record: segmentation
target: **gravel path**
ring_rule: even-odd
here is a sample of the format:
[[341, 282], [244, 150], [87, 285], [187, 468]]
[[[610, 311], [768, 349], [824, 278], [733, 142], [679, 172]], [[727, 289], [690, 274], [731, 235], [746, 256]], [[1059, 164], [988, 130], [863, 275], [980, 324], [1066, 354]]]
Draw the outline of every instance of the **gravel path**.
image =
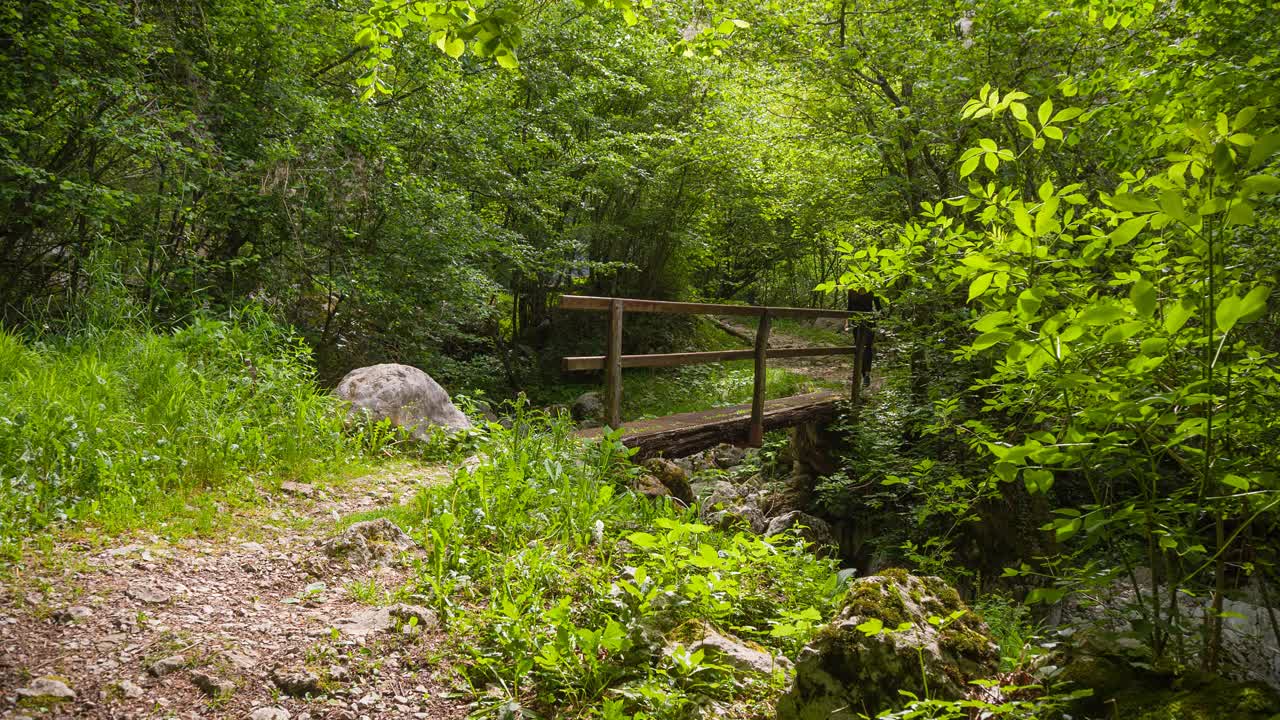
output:
[[335, 535], [337, 518], [410, 501], [419, 485], [448, 481], [447, 468], [405, 466], [332, 487], [297, 485], [279, 493], [262, 495], [260, 505], [230, 520], [231, 531], [212, 539], [187, 539], [173, 544], [149, 535], [123, 538], [106, 551], [66, 543], [15, 568], [0, 600], [0, 718], [237, 718], [272, 719], [461, 718], [467, 707], [450, 697], [451, 673], [435, 661], [442, 639], [428, 612], [420, 621], [400, 622], [422, 608], [395, 611], [362, 603], [357, 587], [402, 588], [409, 575], [398, 559], [355, 565], [330, 558], [320, 544]]

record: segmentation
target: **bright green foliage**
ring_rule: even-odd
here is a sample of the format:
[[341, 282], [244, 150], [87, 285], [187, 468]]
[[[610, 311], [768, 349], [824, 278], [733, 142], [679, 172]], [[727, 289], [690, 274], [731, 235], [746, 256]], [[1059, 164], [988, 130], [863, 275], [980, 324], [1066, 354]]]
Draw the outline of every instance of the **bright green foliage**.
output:
[[0, 332], [0, 547], [6, 549], [29, 533], [55, 523], [87, 523], [114, 533], [148, 519], [160, 523], [182, 506], [204, 490], [223, 489], [234, 499], [243, 494], [248, 498], [277, 479], [307, 475], [323, 467], [332, 470], [363, 450], [361, 436], [343, 433], [344, 417], [333, 398], [315, 387], [307, 351], [291, 333], [256, 311], [225, 320], [201, 318], [172, 333], [155, 333], [131, 326], [106, 328], [69, 337], [37, 342]]
[[[1022, 482], [1030, 493], [1050, 493], [1056, 482], [1069, 481], [1075, 501], [1058, 509], [1050, 526], [1059, 542], [1081, 533], [1087, 546], [1145, 539], [1142, 562], [1178, 587], [1213, 586], [1205, 571], [1222, 564], [1240, 535], [1280, 504], [1274, 419], [1280, 403], [1276, 356], [1249, 327], [1265, 315], [1275, 275], [1253, 272], [1268, 249], [1257, 245], [1255, 208], [1280, 188], [1280, 180], [1266, 171], [1280, 134], [1250, 125], [1257, 112], [1248, 108], [1213, 120], [1182, 122], [1164, 130], [1159, 145], [1168, 163], [1158, 173], [1124, 173], [1114, 190], [1044, 178], [1031, 197], [1000, 182], [971, 182], [969, 195], [925, 206], [924, 221], [907, 227], [895, 248], [860, 250], [853, 258], [860, 272], [888, 286], [897, 274], [926, 272], [937, 288], [961, 288], [975, 312], [970, 343], [957, 353], [964, 358], [991, 357], [990, 373], [972, 388], [982, 399], [981, 415], [963, 423], [967, 442], [991, 455], [993, 481]], [[1145, 608], [1145, 635], [1158, 654], [1175, 618], [1155, 592]], [[996, 120], [1026, 95], [983, 91], [984, 101], [970, 102]], [[1038, 114], [1041, 134], [1061, 117], [1085, 119], [1068, 108], [1055, 114], [1047, 100]], [[976, 170], [972, 159], [1001, 152], [995, 141], [983, 140], [963, 163], [962, 176]], [[1066, 588], [1082, 582], [1067, 566], [1053, 565]], [[1034, 145], [999, 159], [1011, 163], [1029, 162]], [[1042, 588], [1031, 600], [1059, 599], [1066, 591]], [[1207, 535], [1196, 527], [1207, 512], [1219, 531]]]
[[[518, 406], [513, 431], [491, 424], [479, 450], [485, 461], [471, 471], [458, 471], [453, 485], [425, 490], [415, 504], [422, 510], [418, 532], [428, 553], [416, 580], [419, 592], [432, 600], [454, 636], [462, 671], [482, 701], [568, 716], [625, 712], [627, 717], [681, 717], [708, 695], [736, 705], [744, 714], [777, 690], [781, 676], [734, 679], [733, 673], [698, 652], [662, 652], [665, 634], [675, 645], [685, 620], [704, 620], [779, 652], [797, 650], [819, 619], [827, 616], [839, 595], [832, 563], [813, 557], [799, 540], [788, 535], [767, 540], [748, 534], [718, 532], [697, 521], [693, 513], [631, 493], [624, 486], [633, 470], [613, 438], [583, 449], [570, 435], [571, 427]], [[498, 699], [484, 692], [490, 685], [502, 689]]]

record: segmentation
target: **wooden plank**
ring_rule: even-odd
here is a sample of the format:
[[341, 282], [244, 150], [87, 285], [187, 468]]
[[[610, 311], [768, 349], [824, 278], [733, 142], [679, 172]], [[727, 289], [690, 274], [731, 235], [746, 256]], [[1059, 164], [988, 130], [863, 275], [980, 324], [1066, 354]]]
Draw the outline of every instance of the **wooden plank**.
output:
[[753, 447], [760, 447], [763, 443], [763, 418], [767, 380], [767, 367], [768, 341], [771, 328], [771, 314], [767, 311], [760, 317], [755, 340], [753, 382], [753, 393], [751, 417], [748, 433], [748, 444]]
[[855, 350], [852, 372], [851, 400], [855, 405], [860, 401], [862, 384], [864, 349], [867, 340], [863, 328], [860, 327], [855, 330]]
[[[741, 442], [750, 424], [751, 404], [743, 404], [727, 407], [631, 422], [621, 426], [623, 444], [637, 449], [637, 460], [655, 456], [681, 457], [706, 449], [723, 442]], [[763, 425], [765, 432], [809, 422], [825, 422], [834, 418], [845, 399], [839, 392], [823, 391], [815, 393], [772, 400], [765, 403]], [[588, 439], [602, 435], [602, 428], [580, 430], [576, 436]]]
[[[747, 306], [648, 300], [642, 299], [622, 298], [625, 310], [631, 312], [667, 313], [674, 314], [705, 314], [760, 317], [766, 310], [775, 317], [800, 318], [848, 318], [858, 313], [846, 310], [776, 307]], [[587, 296], [561, 295], [559, 308], [563, 310], [589, 310], [600, 311], [609, 310], [614, 298]]]
[[[725, 350], [719, 351], [637, 355], [621, 355], [621, 364], [623, 368], [655, 367], [667, 367], [747, 359], [755, 357], [755, 350]], [[858, 349], [853, 346], [802, 348], [774, 348], [767, 351], [767, 358], [787, 358], [835, 355], [855, 355]], [[574, 356], [563, 358], [562, 364], [565, 371], [599, 370], [606, 367], [606, 356]]]
[[621, 426], [622, 364], [622, 334], [624, 303], [620, 300], [612, 300], [610, 305], [608, 350], [605, 359], [606, 381], [605, 396], [606, 422], [608, 426], [616, 428]]

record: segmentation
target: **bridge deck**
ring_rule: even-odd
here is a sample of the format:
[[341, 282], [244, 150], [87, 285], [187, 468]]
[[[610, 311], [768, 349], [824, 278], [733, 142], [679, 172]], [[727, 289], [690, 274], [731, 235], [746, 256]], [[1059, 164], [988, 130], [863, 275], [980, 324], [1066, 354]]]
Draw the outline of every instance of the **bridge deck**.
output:
[[[725, 442], [740, 444], [746, 442], [751, 416], [751, 403], [696, 412], [679, 414], [622, 424], [623, 444], [638, 449], [637, 458], [642, 459], [658, 455], [669, 457], [683, 457]], [[767, 401], [764, 406], [763, 421], [765, 431], [793, 426], [807, 422], [829, 420], [837, 414], [837, 404], [848, 397], [836, 392], [823, 391]], [[579, 430], [578, 435], [585, 438], [600, 437], [602, 428]]]

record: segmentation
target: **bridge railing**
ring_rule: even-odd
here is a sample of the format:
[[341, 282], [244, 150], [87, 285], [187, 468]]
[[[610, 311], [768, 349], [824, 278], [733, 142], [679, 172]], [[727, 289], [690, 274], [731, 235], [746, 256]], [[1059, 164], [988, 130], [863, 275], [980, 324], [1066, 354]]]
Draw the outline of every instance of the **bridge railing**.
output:
[[[605, 423], [614, 428], [621, 428], [622, 368], [667, 367], [754, 358], [754, 376], [751, 414], [747, 442], [758, 447], [763, 442], [767, 359], [841, 355], [853, 355], [851, 400], [859, 401], [864, 366], [865, 348], [870, 339], [866, 331], [854, 332], [855, 345], [811, 348], [767, 348], [773, 318], [815, 319], [820, 318], [849, 319], [866, 312], [786, 307], [749, 306], [665, 301], [624, 298], [562, 295], [559, 306], [562, 310], [605, 311], [609, 313], [607, 349], [605, 355], [566, 357], [562, 359], [565, 371], [605, 370]], [[693, 314], [752, 317], [759, 319], [754, 340], [754, 349], [631, 355], [622, 355], [623, 319], [626, 312]]]

